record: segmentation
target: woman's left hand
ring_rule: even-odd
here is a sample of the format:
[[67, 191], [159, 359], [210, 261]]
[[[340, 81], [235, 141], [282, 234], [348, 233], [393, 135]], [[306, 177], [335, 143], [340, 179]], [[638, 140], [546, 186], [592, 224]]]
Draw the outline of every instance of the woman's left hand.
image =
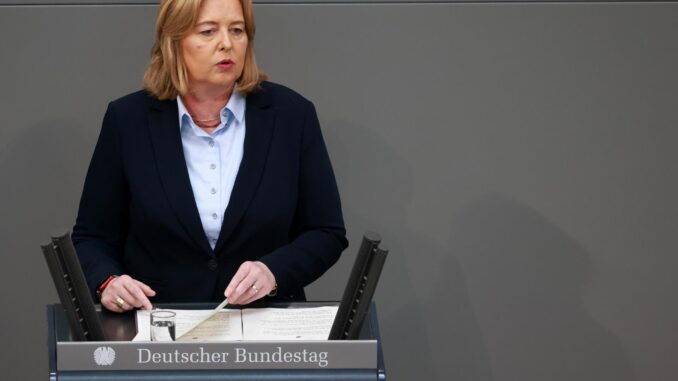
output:
[[265, 264], [256, 260], [256, 262], [248, 261], [242, 264], [231, 280], [224, 293], [227, 298], [229, 304], [248, 304], [265, 296], [271, 292], [276, 285], [275, 277]]

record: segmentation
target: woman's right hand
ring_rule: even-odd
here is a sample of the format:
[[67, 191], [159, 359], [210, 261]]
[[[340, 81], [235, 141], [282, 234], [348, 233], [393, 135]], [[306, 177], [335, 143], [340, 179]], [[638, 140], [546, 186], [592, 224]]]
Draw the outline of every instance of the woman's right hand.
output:
[[110, 311], [121, 313], [136, 308], [142, 308], [148, 310], [152, 310], [152, 305], [148, 298], [157, 294], [149, 286], [127, 275], [123, 275], [111, 280], [104, 290], [101, 295], [101, 304]]

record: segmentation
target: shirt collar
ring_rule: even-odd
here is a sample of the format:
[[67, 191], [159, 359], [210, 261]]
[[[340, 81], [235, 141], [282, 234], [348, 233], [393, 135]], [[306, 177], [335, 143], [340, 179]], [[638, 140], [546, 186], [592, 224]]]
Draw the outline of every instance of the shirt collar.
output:
[[[239, 91], [234, 91], [225, 107], [221, 110], [220, 115], [223, 121], [229, 114], [233, 115], [237, 123], [241, 124], [244, 118], [246, 101], [245, 97]], [[180, 129], [183, 124], [182, 122], [184, 118], [192, 119], [185, 106], [180, 96], [177, 96], [177, 101], [180, 124]]]

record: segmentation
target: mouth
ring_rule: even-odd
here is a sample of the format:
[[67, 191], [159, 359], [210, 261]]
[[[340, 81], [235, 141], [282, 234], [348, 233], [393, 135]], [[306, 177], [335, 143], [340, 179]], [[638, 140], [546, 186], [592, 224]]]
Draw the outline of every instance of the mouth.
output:
[[235, 63], [231, 60], [229, 59], [225, 59], [220, 61], [217, 63], [217, 67], [227, 69], [233, 67]]

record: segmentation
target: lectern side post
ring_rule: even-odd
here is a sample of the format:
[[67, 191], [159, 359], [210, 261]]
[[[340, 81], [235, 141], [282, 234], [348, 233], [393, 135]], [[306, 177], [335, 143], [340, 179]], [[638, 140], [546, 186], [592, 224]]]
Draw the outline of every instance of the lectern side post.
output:
[[46, 305], [47, 323], [47, 339], [48, 361], [48, 369], [49, 373], [48, 378], [49, 381], [57, 381], [56, 351], [56, 344], [57, 340], [56, 336], [55, 318], [54, 305]]

